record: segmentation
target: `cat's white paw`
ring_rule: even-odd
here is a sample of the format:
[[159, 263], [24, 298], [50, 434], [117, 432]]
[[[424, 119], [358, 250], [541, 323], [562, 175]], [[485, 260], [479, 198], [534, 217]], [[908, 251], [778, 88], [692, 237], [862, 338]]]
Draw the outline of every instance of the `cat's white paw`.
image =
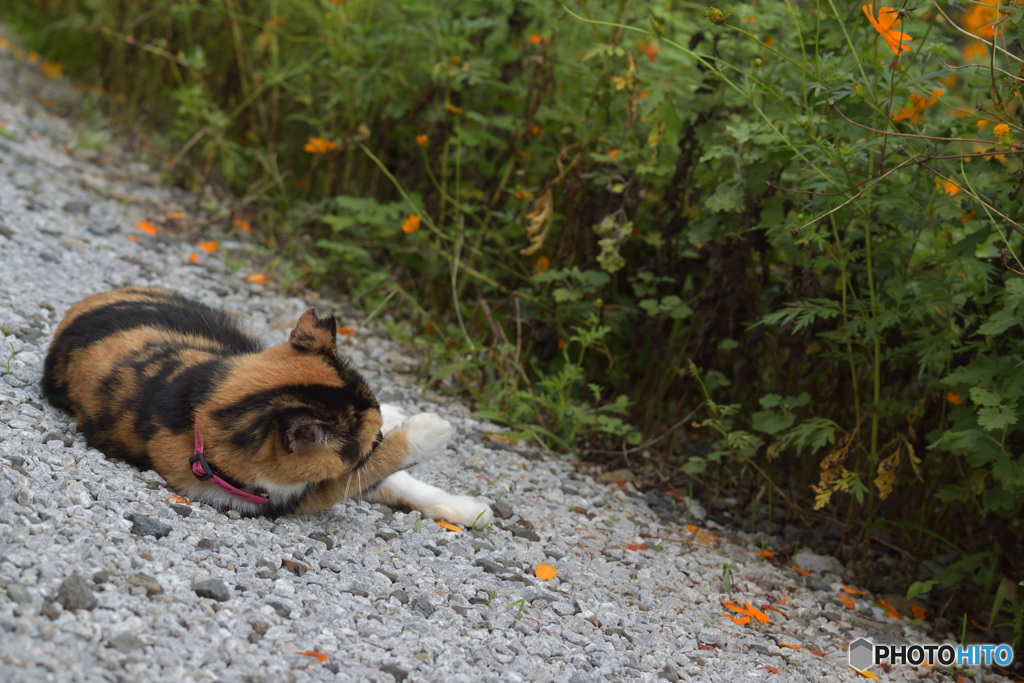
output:
[[452, 433], [452, 427], [448, 422], [434, 413], [422, 413], [413, 416], [406, 421], [404, 425], [409, 446], [409, 463], [417, 462], [434, 456], [442, 452], [446, 446]]
[[469, 528], [481, 529], [494, 519], [493, 512], [487, 503], [470, 496], [445, 494], [444, 499], [426, 507], [423, 511], [425, 517], [443, 520]]
[[383, 425], [381, 429], [382, 433], [386, 434], [396, 428], [400, 427], [407, 417], [406, 413], [401, 407], [391, 404], [380, 404], [380, 410], [383, 421]]

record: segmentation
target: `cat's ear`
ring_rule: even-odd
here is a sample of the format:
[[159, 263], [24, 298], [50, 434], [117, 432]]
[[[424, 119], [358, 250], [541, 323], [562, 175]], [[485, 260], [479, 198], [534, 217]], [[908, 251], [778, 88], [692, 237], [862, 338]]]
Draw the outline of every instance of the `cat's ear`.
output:
[[286, 451], [293, 454], [300, 454], [308, 451], [318, 444], [322, 445], [326, 443], [328, 438], [328, 433], [322, 424], [316, 422], [306, 418], [294, 418], [285, 422], [282, 426], [282, 443]]
[[319, 318], [314, 308], [309, 308], [298, 320], [295, 327], [290, 334], [289, 341], [292, 347], [299, 351], [308, 352], [327, 352], [334, 353], [337, 333], [337, 323], [333, 316]]

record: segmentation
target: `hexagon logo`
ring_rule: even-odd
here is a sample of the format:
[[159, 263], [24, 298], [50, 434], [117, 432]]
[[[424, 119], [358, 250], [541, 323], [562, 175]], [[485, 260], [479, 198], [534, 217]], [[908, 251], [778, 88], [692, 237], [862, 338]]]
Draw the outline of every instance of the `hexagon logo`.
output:
[[848, 657], [849, 665], [860, 671], [865, 671], [871, 667], [874, 663], [874, 647], [872, 642], [864, 638], [860, 638], [850, 643]]

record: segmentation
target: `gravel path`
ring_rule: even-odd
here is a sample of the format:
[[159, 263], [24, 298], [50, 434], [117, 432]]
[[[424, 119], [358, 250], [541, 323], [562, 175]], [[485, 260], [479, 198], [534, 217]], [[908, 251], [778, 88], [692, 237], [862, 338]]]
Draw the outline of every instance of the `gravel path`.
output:
[[[465, 405], [424, 396], [409, 376], [416, 361], [373, 328], [359, 329], [344, 348], [386, 399], [413, 413], [434, 410], [452, 423], [457, 435], [445, 456], [417, 468], [416, 475], [454, 493], [479, 495], [492, 504], [499, 519], [488, 530], [452, 532], [410, 513], [349, 500], [322, 514], [266, 521], [175, 502], [160, 476], [111, 461], [85, 446], [70, 417], [46, 405], [37, 386], [47, 343], [67, 307], [88, 294], [124, 285], [165, 286], [243, 317], [271, 343], [279, 343], [308, 303], [247, 281], [248, 270], [233, 272], [213, 255], [190, 265], [191, 244], [138, 232], [136, 222], [162, 216], [165, 210], [197, 211], [188, 194], [160, 188], [157, 175], [143, 166], [85, 148], [94, 136], [46, 109], [75, 96], [65, 82], [41, 80], [37, 68], [0, 49], [0, 196], [0, 680], [5, 681], [295, 681], [318, 680], [419, 681], [767, 680], [819, 681], [860, 680], [847, 665], [847, 643], [861, 636], [892, 642], [922, 642], [924, 637], [906, 622], [885, 618], [870, 595], [856, 597], [856, 609], [847, 611], [835, 597], [848, 577], [836, 561], [806, 552], [785, 561], [756, 555], [761, 539], [724, 531], [683, 498], [599, 482], [578, 473], [571, 462], [485, 438], [498, 427], [474, 419]], [[735, 604], [770, 605], [770, 623], [735, 624], [724, 616], [726, 562]], [[948, 670], [896, 665], [884, 680], [953, 680]], [[339, 323], [359, 326], [353, 310], [344, 303], [315, 302], [340, 315]], [[541, 582], [533, 573], [540, 561], [558, 568], [557, 578]], [[811, 573], [805, 578], [789, 567], [795, 562]], [[1004, 680], [986, 672], [974, 680]]]

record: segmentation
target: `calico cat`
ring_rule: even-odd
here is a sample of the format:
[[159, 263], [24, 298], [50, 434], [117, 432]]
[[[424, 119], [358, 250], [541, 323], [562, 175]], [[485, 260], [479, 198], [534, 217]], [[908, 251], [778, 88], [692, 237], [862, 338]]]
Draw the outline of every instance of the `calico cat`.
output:
[[337, 326], [334, 317], [319, 318], [312, 307], [300, 317], [287, 342], [268, 349], [234, 323], [227, 314], [159, 288], [127, 288], [91, 296], [71, 307], [58, 327], [46, 357], [41, 389], [54, 406], [73, 413], [90, 446], [140, 468], [155, 469], [172, 489], [193, 500], [250, 515], [275, 516], [319, 512], [350, 496], [410, 507], [426, 515], [466, 525], [485, 525], [493, 516], [487, 504], [466, 496], [455, 496], [413, 478], [403, 469], [445, 449], [452, 428], [433, 412], [406, 418], [396, 407], [380, 406], [364, 379], [335, 349]]

